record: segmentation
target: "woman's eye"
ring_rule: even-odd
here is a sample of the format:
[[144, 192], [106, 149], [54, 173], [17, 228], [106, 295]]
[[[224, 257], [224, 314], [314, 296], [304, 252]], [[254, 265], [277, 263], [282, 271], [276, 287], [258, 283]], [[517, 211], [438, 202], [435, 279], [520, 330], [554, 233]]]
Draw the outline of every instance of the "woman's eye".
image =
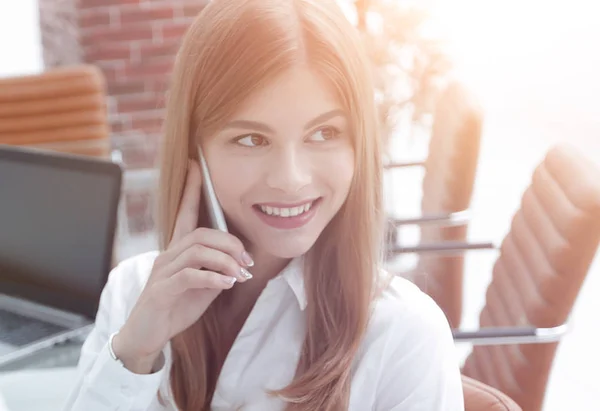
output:
[[336, 129], [332, 127], [325, 127], [318, 130], [314, 133], [312, 134], [310, 139], [313, 141], [326, 141], [334, 139], [339, 135], [339, 131]]
[[254, 147], [263, 145], [266, 143], [266, 139], [263, 136], [251, 134], [237, 139], [236, 141], [237, 143], [247, 147]]

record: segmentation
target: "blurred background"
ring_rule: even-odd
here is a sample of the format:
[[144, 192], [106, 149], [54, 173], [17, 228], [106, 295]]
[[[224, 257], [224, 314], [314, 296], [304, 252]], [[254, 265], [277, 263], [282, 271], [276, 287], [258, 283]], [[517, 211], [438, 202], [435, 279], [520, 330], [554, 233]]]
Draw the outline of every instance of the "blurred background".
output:
[[[467, 240], [500, 243], [510, 228], [513, 217], [535, 169], [555, 143], [568, 142], [578, 148], [593, 162], [600, 163], [600, 55], [597, 44], [600, 39], [600, 4], [590, 0], [509, 0], [492, 2], [484, 0], [356, 0], [339, 0], [351, 21], [360, 29], [371, 53], [389, 161], [410, 161], [427, 157], [436, 103], [448, 83], [458, 81], [478, 103], [483, 117], [475, 180], [469, 208], [472, 214]], [[170, 68], [182, 34], [207, 2], [187, 0], [0, 0], [0, 79], [37, 74], [60, 67], [91, 63], [100, 69], [106, 81], [106, 103], [111, 157], [124, 165], [125, 175], [116, 252], [116, 260], [156, 247], [153, 213], [156, 155]], [[562, 339], [555, 358], [545, 394], [543, 410], [598, 410], [596, 395], [600, 357], [596, 346], [599, 339], [600, 279], [598, 258], [594, 259], [571, 314], [571, 331]], [[476, 329], [497, 254], [480, 252], [465, 254], [461, 327]], [[386, 205], [391, 215], [413, 215], [421, 213], [423, 169], [415, 168], [386, 176]], [[24, 386], [31, 374], [15, 372], [4, 374], [0, 390], [13, 410], [34, 409], [36, 401], [56, 400], [68, 390], [68, 384], [38, 400], [1, 387]], [[417, 266], [419, 257], [405, 255], [402, 271]], [[403, 240], [419, 242], [419, 231], [402, 230]], [[57, 374], [38, 374], [39, 384], [50, 384]], [[456, 344], [464, 360], [470, 352], [470, 344]]]

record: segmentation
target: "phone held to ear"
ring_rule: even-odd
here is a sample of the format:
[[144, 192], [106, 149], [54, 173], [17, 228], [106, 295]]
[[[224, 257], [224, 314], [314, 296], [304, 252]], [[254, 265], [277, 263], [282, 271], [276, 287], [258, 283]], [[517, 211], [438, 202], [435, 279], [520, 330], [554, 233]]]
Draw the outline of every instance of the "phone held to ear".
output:
[[202, 175], [202, 189], [205, 200], [209, 218], [211, 224], [211, 228], [217, 229], [225, 232], [229, 232], [227, 226], [222, 209], [218, 201], [210, 175], [210, 173], [200, 145], [198, 145], [198, 154]]

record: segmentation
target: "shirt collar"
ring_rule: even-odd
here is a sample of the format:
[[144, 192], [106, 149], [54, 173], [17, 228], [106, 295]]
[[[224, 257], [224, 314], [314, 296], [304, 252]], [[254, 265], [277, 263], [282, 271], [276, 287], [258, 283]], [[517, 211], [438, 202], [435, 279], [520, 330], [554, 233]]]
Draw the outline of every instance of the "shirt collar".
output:
[[307, 307], [307, 302], [304, 279], [304, 257], [298, 257], [293, 259], [282, 271], [280, 275], [286, 282], [289, 286], [297, 299], [300, 309], [303, 310]]

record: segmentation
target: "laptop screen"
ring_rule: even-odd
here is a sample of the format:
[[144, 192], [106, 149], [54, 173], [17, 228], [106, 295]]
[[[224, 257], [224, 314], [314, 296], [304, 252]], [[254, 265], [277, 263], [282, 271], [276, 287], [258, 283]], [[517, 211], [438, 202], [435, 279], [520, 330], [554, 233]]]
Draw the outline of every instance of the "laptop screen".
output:
[[118, 165], [102, 160], [0, 146], [0, 293], [7, 294], [92, 318], [95, 317], [100, 295], [111, 267], [112, 251], [121, 181], [121, 170]]

